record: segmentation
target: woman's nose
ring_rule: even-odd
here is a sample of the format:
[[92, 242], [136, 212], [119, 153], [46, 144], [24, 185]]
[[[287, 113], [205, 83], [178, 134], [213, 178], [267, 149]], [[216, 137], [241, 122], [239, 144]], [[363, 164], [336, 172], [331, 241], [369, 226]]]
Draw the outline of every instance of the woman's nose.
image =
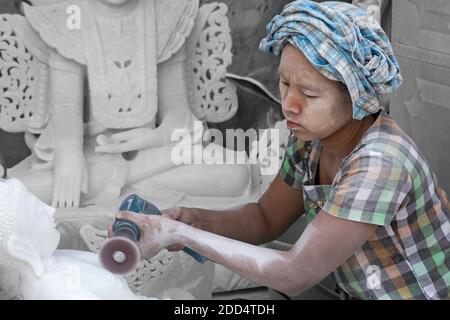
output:
[[300, 94], [294, 91], [296, 90], [289, 89], [286, 94], [283, 100], [282, 101], [282, 109], [286, 112], [293, 114], [298, 114], [301, 112], [302, 106], [304, 102], [303, 99]]

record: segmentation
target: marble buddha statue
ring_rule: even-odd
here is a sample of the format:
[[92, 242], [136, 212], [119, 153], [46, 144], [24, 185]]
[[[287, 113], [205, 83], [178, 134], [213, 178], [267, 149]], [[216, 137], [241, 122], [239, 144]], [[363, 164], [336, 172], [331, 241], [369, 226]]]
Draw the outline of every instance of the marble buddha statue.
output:
[[[8, 276], [10, 282], [12, 278], [19, 282], [16, 287], [18, 298], [35, 300], [72, 299], [144, 299], [132, 292], [123, 278], [113, 274], [101, 267], [97, 255], [93, 253], [73, 250], [56, 250], [59, 242], [59, 234], [55, 227], [53, 216], [55, 209], [43, 203], [28, 191], [18, 179], [11, 179], [6, 181], [0, 181], [0, 266], [2, 274], [19, 275], [14, 277]], [[0, 281], [0, 291], [7, 290], [2, 287], [4, 281]], [[9, 283], [8, 289], [12, 291], [15, 286]], [[3, 292], [5, 296], [11, 292]], [[185, 297], [189, 297], [187, 291]], [[5, 276], [0, 279], [5, 280]]]
[[[175, 144], [171, 137], [174, 130], [183, 129], [200, 138], [191, 142], [203, 149], [205, 144], [194, 130], [194, 122], [200, 118], [193, 112], [186, 66], [188, 57], [186, 43], [194, 28], [199, 11], [199, 0], [33, 0], [33, 6], [24, 5], [24, 13], [27, 22], [45, 45], [49, 54], [47, 58], [48, 72], [44, 77], [49, 84], [41, 106], [42, 120], [38, 132], [26, 132], [26, 140], [33, 156], [7, 172], [9, 177], [19, 178], [31, 192], [43, 201], [57, 208], [75, 208], [85, 201], [93, 199], [113, 199], [118, 197], [124, 188], [137, 183], [162, 186], [197, 196], [242, 196], [249, 192], [251, 183], [250, 165], [202, 164], [176, 165], [170, 156]], [[216, 145], [216, 152], [224, 153], [226, 149]]]

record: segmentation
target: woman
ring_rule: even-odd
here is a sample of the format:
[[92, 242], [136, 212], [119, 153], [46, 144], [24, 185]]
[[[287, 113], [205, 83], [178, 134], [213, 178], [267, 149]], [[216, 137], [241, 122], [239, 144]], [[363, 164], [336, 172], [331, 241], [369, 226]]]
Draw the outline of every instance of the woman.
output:
[[[449, 204], [428, 164], [414, 143], [381, 108], [378, 95], [392, 92], [400, 86], [402, 80], [399, 67], [388, 39], [378, 24], [362, 10], [350, 4], [331, 2], [296, 1], [286, 6], [268, 25], [268, 37], [261, 42], [261, 49], [281, 56], [279, 71], [283, 113], [292, 132], [289, 147], [279, 174], [258, 202], [222, 212], [198, 209], [178, 208], [165, 211], [165, 217], [149, 217], [123, 213], [118, 216], [138, 222], [144, 233], [140, 245], [145, 256], [151, 256], [163, 248], [177, 249], [181, 246], [187, 246], [254, 281], [291, 295], [296, 295], [313, 286], [332, 272], [343, 291], [353, 298], [366, 299], [448, 299], [450, 279], [450, 243]], [[276, 239], [302, 214], [307, 214], [309, 224], [293, 248], [285, 252], [254, 246]]]

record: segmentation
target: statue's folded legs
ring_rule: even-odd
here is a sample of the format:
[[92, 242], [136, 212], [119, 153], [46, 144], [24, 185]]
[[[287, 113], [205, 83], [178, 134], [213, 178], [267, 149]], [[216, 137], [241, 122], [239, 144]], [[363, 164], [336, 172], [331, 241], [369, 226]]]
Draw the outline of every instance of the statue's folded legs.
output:
[[[127, 161], [120, 155], [113, 155], [95, 156], [87, 159], [89, 175], [88, 193], [81, 197], [86, 200], [101, 197], [105, 200], [111, 200], [116, 198], [120, 195], [123, 188], [140, 182], [164, 187], [168, 189], [196, 196], [236, 197], [248, 195], [251, 187], [251, 171], [249, 165], [225, 164], [209, 165], [205, 164], [199, 165], [194, 164], [188, 165], [175, 165], [171, 158], [173, 146], [167, 146], [139, 151], [135, 158]], [[28, 189], [45, 203], [51, 203], [53, 195], [53, 170], [42, 170], [30, 171], [23, 165], [8, 171], [9, 175], [18, 178], [26, 185]], [[59, 204], [60, 208], [72, 205]]]

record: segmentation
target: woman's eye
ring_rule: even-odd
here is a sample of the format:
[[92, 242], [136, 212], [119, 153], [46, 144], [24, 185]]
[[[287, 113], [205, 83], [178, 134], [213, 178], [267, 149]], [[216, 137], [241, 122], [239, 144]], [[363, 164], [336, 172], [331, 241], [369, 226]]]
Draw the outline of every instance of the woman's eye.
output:
[[307, 95], [309, 94], [303, 93], [304, 96], [309, 99], [313, 99], [317, 98], [317, 96]]

